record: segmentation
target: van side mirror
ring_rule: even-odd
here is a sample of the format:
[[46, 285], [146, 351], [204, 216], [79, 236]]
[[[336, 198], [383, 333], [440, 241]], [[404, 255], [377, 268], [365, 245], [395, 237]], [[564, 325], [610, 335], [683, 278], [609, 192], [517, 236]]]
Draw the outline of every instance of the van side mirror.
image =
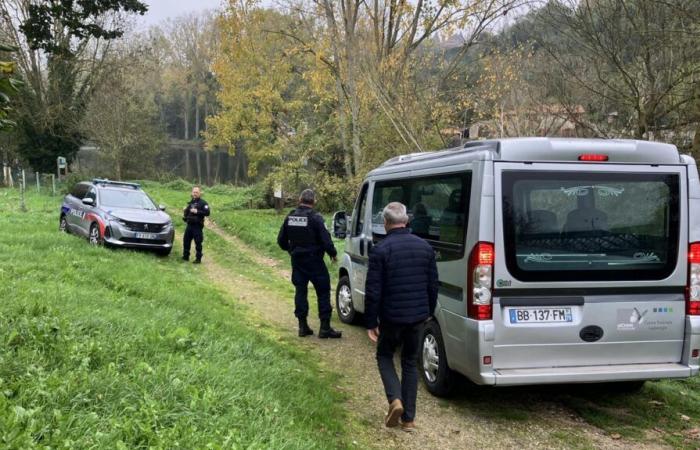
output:
[[82, 203], [85, 205], [92, 206], [94, 206], [95, 203], [93, 198], [89, 197], [86, 197], [82, 199]]
[[164, 211], [166, 210], [166, 206], [161, 204], [159, 206], [158, 204], [158, 208], [160, 211]]
[[345, 211], [338, 211], [333, 216], [333, 236], [339, 239], [344, 239], [347, 234], [347, 227], [348, 219], [347, 215]]

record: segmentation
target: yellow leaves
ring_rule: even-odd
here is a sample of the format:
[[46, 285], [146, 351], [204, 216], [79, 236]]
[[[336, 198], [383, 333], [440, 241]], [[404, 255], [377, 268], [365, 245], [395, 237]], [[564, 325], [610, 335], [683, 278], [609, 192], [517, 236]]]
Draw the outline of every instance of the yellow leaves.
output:
[[15, 69], [15, 63], [10, 61], [0, 61], [0, 72], [4, 75], [10, 75], [14, 73]]

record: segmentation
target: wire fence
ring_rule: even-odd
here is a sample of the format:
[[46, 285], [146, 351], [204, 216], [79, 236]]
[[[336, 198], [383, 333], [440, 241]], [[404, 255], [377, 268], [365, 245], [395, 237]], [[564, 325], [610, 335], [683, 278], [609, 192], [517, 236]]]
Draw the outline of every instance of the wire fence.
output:
[[48, 194], [54, 196], [60, 194], [60, 182], [57, 178], [56, 174], [48, 174], [30, 171], [23, 169], [4, 165], [1, 175], [0, 182], [2, 186], [16, 188], [24, 192], [32, 191], [38, 193]]

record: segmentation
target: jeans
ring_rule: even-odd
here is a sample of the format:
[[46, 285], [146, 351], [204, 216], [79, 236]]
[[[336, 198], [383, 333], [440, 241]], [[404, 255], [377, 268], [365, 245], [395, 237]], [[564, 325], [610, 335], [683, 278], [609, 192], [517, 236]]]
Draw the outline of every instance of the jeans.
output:
[[203, 229], [203, 227], [188, 224], [185, 231], [183, 241], [183, 258], [189, 259], [190, 253], [191, 243], [193, 239], [195, 243], [196, 257], [199, 261], [202, 257]]
[[[404, 412], [401, 418], [403, 422], [410, 422], [414, 420], [416, 411], [416, 403], [418, 380], [417, 362], [419, 347], [421, 323], [411, 324], [401, 324], [379, 323], [379, 336], [376, 355], [380, 374], [389, 404], [395, 399], [401, 399], [404, 407]], [[401, 347], [401, 381], [398, 377], [394, 367], [393, 357], [398, 347]]]
[[311, 282], [316, 292], [317, 297], [319, 318], [322, 320], [329, 320], [331, 317], [332, 309], [330, 301], [330, 278], [329, 273], [323, 259], [323, 255], [313, 254], [305, 255], [292, 255], [292, 282], [295, 287], [295, 316], [300, 319], [306, 318], [309, 312], [308, 297], [308, 283]]

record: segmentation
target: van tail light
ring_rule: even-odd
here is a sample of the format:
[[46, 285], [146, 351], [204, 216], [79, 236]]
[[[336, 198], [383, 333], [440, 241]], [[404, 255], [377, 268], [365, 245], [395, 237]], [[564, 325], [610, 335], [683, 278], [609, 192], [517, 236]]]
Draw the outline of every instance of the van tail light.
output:
[[686, 289], [686, 313], [689, 315], [700, 315], [700, 242], [696, 242], [689, 245], [688, 258], [688, 283]]
[[468, 285], [469, 290], [467, 298], [467, 313], [468, 317], [478, 320], [492, 320], [492, 298], [493, 278], [494, 256], [494, 244], [486, 242], [479, 242], [473, 248], [469, 258], [468, 273]]

